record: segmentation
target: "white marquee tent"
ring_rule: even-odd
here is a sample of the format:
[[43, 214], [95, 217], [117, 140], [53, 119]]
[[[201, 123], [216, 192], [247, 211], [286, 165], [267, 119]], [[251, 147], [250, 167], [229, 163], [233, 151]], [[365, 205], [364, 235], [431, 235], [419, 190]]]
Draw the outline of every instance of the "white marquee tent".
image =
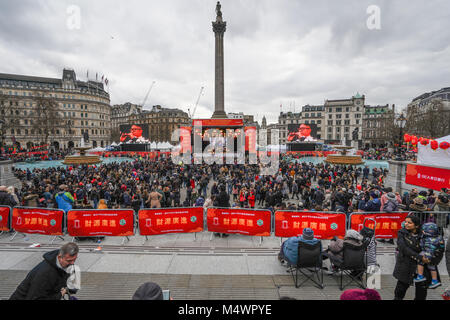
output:
[[[450, 148], [444, 150], [440, 148], [435, 150], [431, 149], [430, 144], [424, 146], [418, 143], [418, 148], [417, 165], [432, 166], [447, 168], [450, 168]], [[439, 144], [444, 141], [450, 142], [450, 135], [437, 139], [435, 139]]]

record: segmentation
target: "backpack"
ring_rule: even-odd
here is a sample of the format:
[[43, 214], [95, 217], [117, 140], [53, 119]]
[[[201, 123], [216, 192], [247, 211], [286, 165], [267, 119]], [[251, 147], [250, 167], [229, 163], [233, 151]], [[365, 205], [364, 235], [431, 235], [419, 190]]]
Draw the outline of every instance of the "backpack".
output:
[[398, 205], [395, 201], [389, 200], [384, 204], [384, 205], [382, 209], [383, 211], [392, 212], [396, 211], [398, 209]]

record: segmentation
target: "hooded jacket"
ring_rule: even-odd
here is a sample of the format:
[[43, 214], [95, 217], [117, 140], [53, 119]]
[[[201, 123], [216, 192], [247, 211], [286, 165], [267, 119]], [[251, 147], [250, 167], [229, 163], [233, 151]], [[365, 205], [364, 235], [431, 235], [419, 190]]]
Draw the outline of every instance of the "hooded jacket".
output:
[[67, 287], [67, 280], [70, 275], [64, 270], [57, 266], [56, 261], [59, 251], [59, 249], [45, 253], [43, 256], [44, 260], [31, 270], [26, 277], [20, 284], [10, 298], [10, 300], [61, 300], [62, 297], [60, 292], [62, 288]]
[[70, 210], [72, 209], [74, 201], [74, 199], [70, 193], [62, 191], [63, 192], [59, 192], [55, 195], [55, 199], [58, 205], [58, 208], [63, 210], [66, 213]]

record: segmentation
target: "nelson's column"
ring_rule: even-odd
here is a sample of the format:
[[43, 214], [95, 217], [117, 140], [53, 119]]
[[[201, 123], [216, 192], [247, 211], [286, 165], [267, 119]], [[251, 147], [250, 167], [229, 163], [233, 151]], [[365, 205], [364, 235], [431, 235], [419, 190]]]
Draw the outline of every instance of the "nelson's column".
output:
[[226, 23], [222, 19], [221, 5], [218, 0], [216, 8], [216, 21], [212, 22], [213, 28], [215, 35], [215, 108], [213, 113], [212, 118], [227, 118], [224, 108], [224, 55], [223, 42], [224, 34], [226, 30]]

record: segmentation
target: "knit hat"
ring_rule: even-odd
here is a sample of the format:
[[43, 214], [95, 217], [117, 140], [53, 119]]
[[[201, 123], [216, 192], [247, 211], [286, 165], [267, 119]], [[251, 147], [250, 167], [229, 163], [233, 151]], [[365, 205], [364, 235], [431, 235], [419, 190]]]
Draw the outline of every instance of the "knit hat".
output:
[[314, 238], [314, 231], [310, 228], [304, 228], [302, 234], [303, 239], [306, 240], [313, 240]]
[[387, 196], [388, 200], [394, 200], [392, 201], [396, 200], [395, 194], [391, 192], [389, 192], [388, 194], [387, 192], [386, 198]]
[[132, 298], [132, 300], [163, 300], [163, 295], [161, 287], [157, 284], [153, 282], [146, 282], [139, 287], [134, 294]]
[[358, 289], [348, 289], [341, 294], [340, 300], [382, 300], [380, 295], [376, 290], [370, 289], [364, 289], [366, 290]]
[[363, 236], [355, 230], [351, 229], [348, 229], [346, 233], [345, 238], [350, 238], [355, 239], [361, 241], [363, 240]]

